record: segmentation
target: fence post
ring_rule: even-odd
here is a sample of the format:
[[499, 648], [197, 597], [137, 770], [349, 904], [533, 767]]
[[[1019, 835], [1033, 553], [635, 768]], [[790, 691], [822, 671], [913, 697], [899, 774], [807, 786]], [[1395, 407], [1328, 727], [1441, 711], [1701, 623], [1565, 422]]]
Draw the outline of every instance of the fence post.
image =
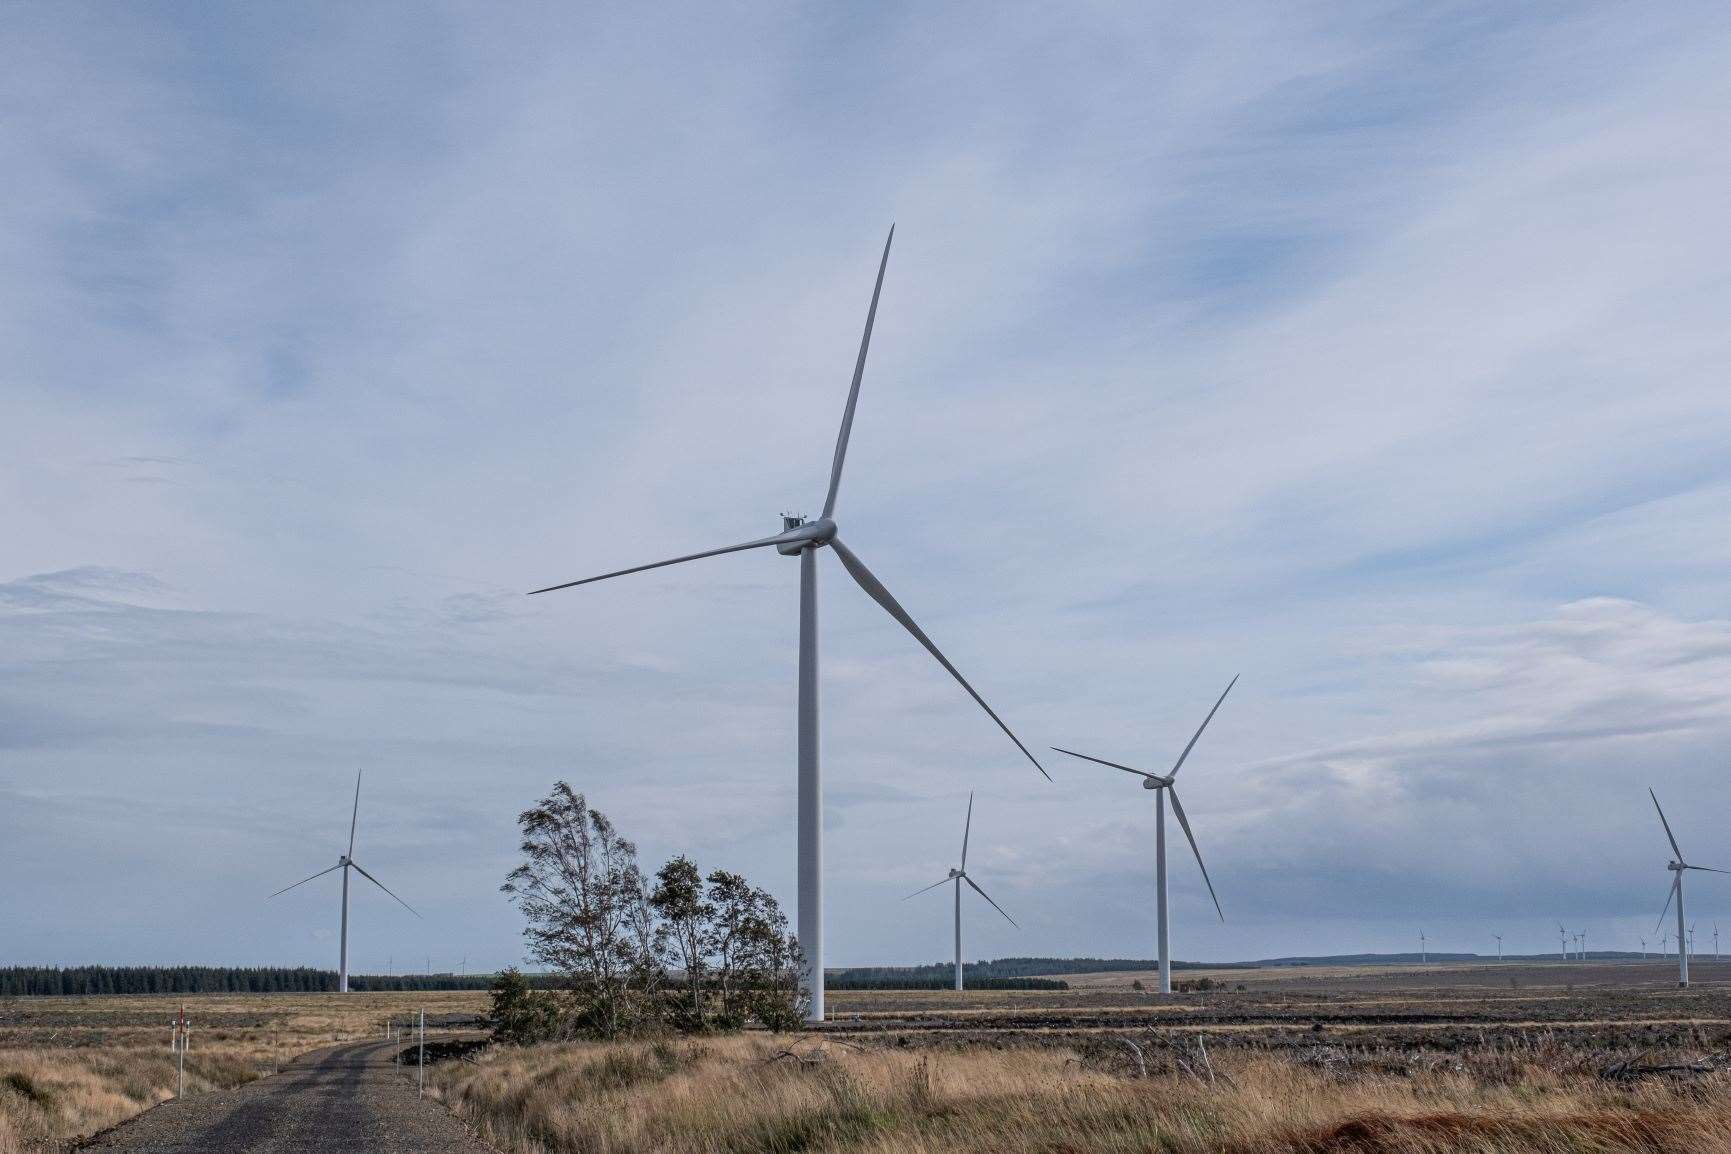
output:
[[419, 1048], [417, 1088], [419, 1097], [424, 1097], [425, 1045], [425, 1014], [424, 1009], [419, 1012]]

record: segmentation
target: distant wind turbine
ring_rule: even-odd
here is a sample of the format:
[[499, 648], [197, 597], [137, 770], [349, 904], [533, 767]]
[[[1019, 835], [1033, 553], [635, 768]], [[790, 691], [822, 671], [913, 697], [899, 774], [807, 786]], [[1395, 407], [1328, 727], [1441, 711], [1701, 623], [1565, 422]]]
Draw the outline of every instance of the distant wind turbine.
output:
[[341, 928], [339, 966], [339, 992], [348, 992], [348, 938], [350, 885], [349, 870], [353, 869], [382, 890], [419, 919], [421, 915], [353, 860], [361, 776], [358, 770], [354, 804], [351, 817], [351, 828], [347, 852], [340, 856], [337, 864], [269, 895], [273, 898], [335, 870], [342, 869]]
[[1500, 963], [1503, 955], [1502, 947], [1503, 941], [1503, 935], [1498, 934], [1493, 935], [1497, 942], [1497, 957]]
[[1715, 961], [1719, 960], [1719, 932], [1717, 926], [1716, 919], [1713, 924], [1714, 957]]
[[1640, 937], [1640, 941], [1642, 950], [1642, 956], [1643, 960], [1647, 960], [1647, 939]]
[[1421, 930], [1419, 935], [1421, 944], [1421, 964], [1428, 963], [1428, 956], [1426, 946], [1426, 937], [1424, 931]]
[[828, 545], [858, 586], [908, 631], [964, 689], [1044, 776], [1050, 777], [1034, 756], [959, 672], [883, 584], [839, 538], [834, 517], [842, 472], [894, 230], [893, 225], [884, 247], [834, 451], [826, 496], [819, 519], [807, 522], [803, 516], [783, 514], [783, 531], [775, 535], [571, 581], [532, 591], [542, 593], [719, 555], [774, 546], [779, 554], [800, 558], [799, 636], [797, 693], [798, 835], [798, 898], [797, 935], [804, 959], [803, 983], [809, 995], [808, 1021], [822, 1022], [825, 1008], [822, 908], [822, 803], [819, 746], [817, 599], [816, 552]]
[[1558, 929], [1562, 944], [1562, 960], [1567, 961], [1569, 957], [1568, 950], [1568, 934], [1565, 928], [1560, 923]]
[[954, 927], [955, 953], [954, 990], [960, 991], [964, 990], [961, 915], [961, 886], [964, 882], [989, 903], [1013, 926], [1020, 926], [966, 873], [966, 862], [971, 823], [973, 796], [971, 791], [965, 824], [960, 867], [950, 869], [947, 877], [910, 895], [902, 900], [907, 900], [950, 882], [954, 882]]
[[1053, 747], [1057, 752], [1143, 777], [1142, 788], [1156, 792], [1156, 871], [1158, 960], [1160, 993], [1171, 994], [1171, 961], [1169, 947], [1169, 929], [1165, 819], [1165, 798], [1170, 794], [1173, 811], [1191, 847], [1221, 921], [1224, 916], [1186, 816], [1175, 790], [1176, 776], [1202, 734], [1239, 678], [1234, 675], [1168, 773], [1163, 776], [1059, 747]]
[[1661, 926], [1674, 897], [1677, 909], [1677, 938], [1679, 945], [1679, 986], [1686, 987], [1689, 983], [1689, 955], [1692, 951], [1692, 941], [1686, 938], [1685, 921], [1683, 885], [1683, 874], [1689, 870], [1723, 873], [1731, 872], [1726, 870], [1700, 866], [1687, 863], [1651, 788], [1649, 792], [1676, 858], [1667, 864], [1667, 869], [1674, 874], [1672, 885], [1659, 919]]

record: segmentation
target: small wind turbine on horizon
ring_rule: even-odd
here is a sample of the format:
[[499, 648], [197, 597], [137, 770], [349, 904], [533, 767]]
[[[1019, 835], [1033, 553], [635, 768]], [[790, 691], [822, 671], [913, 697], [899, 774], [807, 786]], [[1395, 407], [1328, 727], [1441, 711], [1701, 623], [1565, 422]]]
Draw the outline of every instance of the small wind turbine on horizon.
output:
[[1421, 964], [1426, 964], [1428, 961], [1428, 957], [1426, 945], [1427, 940], [1424, 932], [1421, 928], [1419, 935], [1421, 946]]
[[808, 1021], [822, 1022], [825, 1008], [822, 906], [822, 801], [819, 747], [819, 674], [817, 620], [817, 552], [828, 546], [857, 585], [910, 633], [961, 686], [1047, 779], [1051, 780], [1041, 764], [945, 656], [884, 585], [840, 539], [834, 517], [841, 478], [894, 231], [893, 225], [886, 239], [834, 451], [826, 496], [819, 519], [807, 522], [802, 515], [783, 514], [780, 534], [566, 582], [532, 591], [542, 593], [715, 556], [773, 546], [780, 555], [800, 558], [797, 696], [797, 794], [798, 904], [796, 933], [804, 957], [803, 985], [809, 996]]
[[336, 870], [342, 869], [341, 924], [339, 964], [339, 992], [348, 992], [348, 938], [350, 883], [349, 870], [353, 869], [375, 885], [417, 917], [422, 916], [356, 862], [353, 858], [361, 780], [361, 772], [358, 771], [347, 852], [340, 856], [337, 864], [269, 895], [273, 898]]
[[1647, 940], [1644, 936], [1639, 938], [1641, 946], [1643, 960], [1647, 960]]
[[1143, 777], [1142, 788], [1154, 791], [1156, 799], [1156, 868], [1159, 993], [1171, 994], [1171, 960], [1169, 946], [1169, 926], [1165, 821], [1165, 799], [1170, 794], [1173, 811], [1193, 852], [1221, 921], [1224, 916], [1186, 816], [1175, 789], [1175, 779], [1190, 753], [1238, 679], [1235, 674], [1215, 703], [1167, 775], [1163, 776], [1059, 747], [1051, 747], [1057, 752]]
[[907, 896], [904, 901], [950, 882], [954, 882], [954, 933], [955, 949], [954, 990], [960, 991], [964, 990], [961, 916], [961, 886], [963, 881], [989, 903], [1013, 926], [1020, 929], [1016, 922], [966, 873], [966, 862], [971, 824], [971, 813], [974, 795], [970, 794], [959, 868], [952, 868], [947, 877]]
[[1686, 938], [1686, 933], [1692, 934], [1692, 930], [1685, 930], [1683, 883], [1684, 873], [1689, 870], [1708, 872], [1727, 873], [1731, 871], [1690, 864], [1685, 860], [1653, 791], [1650, 787], [1649, 792], [1676, 857], [1667, 864], [1667, 869], [1674, 874], [1673, 881], [1658, 923], [1663, 924], [1674, 897], [1677, 909], [1677, 938], [1679, 945], [1679, 987], [1686, 987], [1689, 983], [1689, 956], [1692, 951], [1692, 939]]
[[1503, 935], [1498, 934], [1493, 935], [1497, 942], [1497, 957], [1500, 963], [1503, 956]]
[[1568, 948], [1568, 942], [1569, 938], [1568, 933], [1564, 927], [1559, 923], [1558, 930], [1562, 944], [1562, 950], [1561, 957], [1565, 962], [1569, 959]]

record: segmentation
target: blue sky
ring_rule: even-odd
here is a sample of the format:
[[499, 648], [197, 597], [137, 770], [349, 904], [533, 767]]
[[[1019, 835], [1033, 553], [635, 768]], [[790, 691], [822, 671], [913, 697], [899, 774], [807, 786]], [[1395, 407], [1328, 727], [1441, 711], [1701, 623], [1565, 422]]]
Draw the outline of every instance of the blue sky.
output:
[[[336, 859], [355, 769], [366, 767], [358, 858], [428, 916], [415, 923], [378, 895], [359, 899], [355, 963], [503, 964], [518, 957], [517, 918], [496, 889], [513, 862], [513, 815], [563, 776], [611, 815], [655, 864], [676, 852], [739, 869], [792, 901], [794, 566], [755, 552], [530, 601], [527, 588], [774, 531], [782, 510], [816, 511], [883, 231], [898, 227], [841, 502], [847, 538], [1024, 739], [1156, 766], [1171, 759], [1231, 674], [1244, 678], [1187, 767], [1186, 802], [1229, 918], [1217, 924], [1192, 863], [1174, 862], [1174, 951], [1188, 959], [1411, 948], [1422, 925], [1438, 949], [1547, 949], [1559, 919], [1632, 949], [1663, 901], [1665, 847], [1643, 791], [1656, 787], [1692, 856], [1730, 866], [1722, 753], [1731, 723], [1728, 351], [1731, 19], [1719, 5], [1189, 7], [1101, 4], [1070, 12], [971, 5], [608, 13], [557, 6], [17, 6], [0, 17], [0, 366], [0, 856], [0, 961], [330, 962], [336, 888], [261, 896]], [[979, 791], [971, 861], [1023, 930], [972, 917], [970, 954], [1151, 954], [1151, 818], [1146, 794], [1054, 755], [1048, 786], [908, 638], [826, 563], [822, 580], [830, 963], [931, 960], [947, 951], [946, 903], [898, 900], [949, 867], [968, 790]], [[1731, 907], [1707, 882], [1691, 898], [1702, 920]]]

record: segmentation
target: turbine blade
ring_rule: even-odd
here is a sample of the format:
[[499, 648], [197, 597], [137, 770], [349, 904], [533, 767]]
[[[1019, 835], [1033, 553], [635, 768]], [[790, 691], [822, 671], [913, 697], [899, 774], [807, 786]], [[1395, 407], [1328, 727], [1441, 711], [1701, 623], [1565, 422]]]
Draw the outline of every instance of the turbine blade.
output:
[[358, 872], [389, 895], [411, 913], [420, 918], [419, 913], [391, 891], [362, 867], [351, 861], [351, 863]]
[[970, 797], [964, 831], [964, 840], [961, 857], [961, 869], [965, 870], [970, 830], [971, 832], [971, 811], [974, 795], [970, 790]]
[[802, 539], [803, 535], [799, 532], [791, 531], [769, 537], [624, 569], [531, 591], [529, 595], [564, 589], [652, 569], [734, 552], [770, 546]]
[[900, 622], [957, 681], [1045, 777], [1050, 781], [1050, 776], [1034, 756], [942, 653], [887, 589], [852, 551], [845, 546], [839, 537], [833, 537], [829, 544], [854, 580], [893, 617]]
[[318, 872], [270, 895], [269, 898], [273, 898], [335, 870], [342, 868], [343, 863], [339, 862], [338, 864]]
[[348, 857], [352, 859], [353, 854], [357, 819], [358, 821], [358, 799], [360, 790], [362, 770], [358, 770], [354, 802], [351, 818], [351, 829], [348, 852]]
[[1224, 923], [1224, 916], [1186, 816], [1174, 788], [1168, 787], [1167, 792], [1172, 804], [1174, 812], [1193, 851], [1220, 918]]
[[969, 877], [963, 874], [963, 880], [990, 904], [1015, 927], [1019, 929], [1019, 925], [980, 887]]
[[1081, 759], [1115, 768], [1153, 780], [1158, 780], [1156, 775], [1117, 763], [1094, 757], [1059, 747], [1049, 747], [1057, 751]]
[[1209, 712], [1203, 722], [1184, 749], [1168, 776], [1175, 777], [1199, 738], [1239, 678], [1235, 675]]
[[1666, 901], [1655, 927], [1655, 933], [1662, 928], [1672, 900], [1676, 895], [1680, 885], [1681, 873], [1674, 875], [1672, 886], [1668, 892]]
[[1685, 869], [1698, 870], [1706, 872], [1731, 873], [1731, 871], [1712, 867], [1708, 867], [1686, 864]]
[[889, 253], [894, 231], [893, 223], [884, 247], [863, 333], [850, 390], [836, 444], [832, 465], [832, 471], [822, 514], [823, 519], [831, 517], [836, 505], [840, 480], [853, 422], [859, 393]]
[[936, 888], [954, 879], [947, 877], [904, 897], [902, 900], [907, 900]]
[[1649, 787], [1649, 793], [1661, 819], [1662, 824], [1679, 863], [1683, 862], [1684, 858], [1659, 804], [1653, 791]]

